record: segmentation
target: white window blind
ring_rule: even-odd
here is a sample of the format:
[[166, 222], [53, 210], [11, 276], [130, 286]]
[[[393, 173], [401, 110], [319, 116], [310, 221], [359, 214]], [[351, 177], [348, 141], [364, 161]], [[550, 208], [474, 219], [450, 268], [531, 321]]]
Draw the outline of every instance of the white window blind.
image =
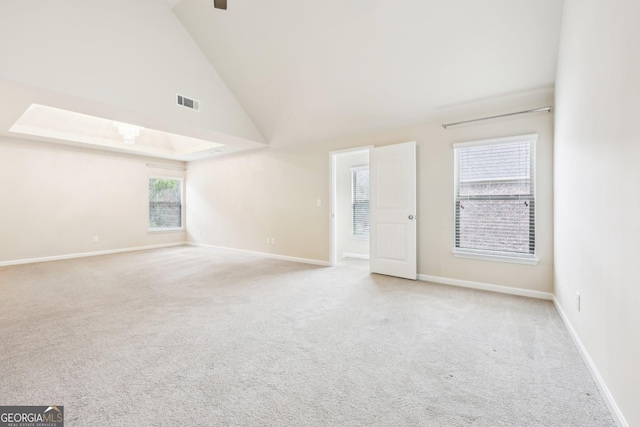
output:
[[499, 255], [533, 257], [535, 251], [535, 134], [526, 136], [471, 143], [454, 144], [456, 164], [455, 213], [455, 250]]
[[352, 181], [352, 236], [362, 238], [369, 238], [370, 224], [370, 198], [369, 169], [368, 165], [351, 169]]
[[149, 178], [149, 227], [152, 229], [173, 229], [182, 227], [182, 179], [160, 178]]

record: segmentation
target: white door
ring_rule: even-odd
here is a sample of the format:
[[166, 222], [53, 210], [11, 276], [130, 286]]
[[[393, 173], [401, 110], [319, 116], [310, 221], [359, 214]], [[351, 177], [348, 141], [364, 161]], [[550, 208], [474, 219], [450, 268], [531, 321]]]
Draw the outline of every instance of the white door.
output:
[[373, 148], [370, 157], [370, 216], [370, 272], [416, 280], [417, 276], [417, 246], [416, 191], [416, 146], [414, 141], [405, 143]]

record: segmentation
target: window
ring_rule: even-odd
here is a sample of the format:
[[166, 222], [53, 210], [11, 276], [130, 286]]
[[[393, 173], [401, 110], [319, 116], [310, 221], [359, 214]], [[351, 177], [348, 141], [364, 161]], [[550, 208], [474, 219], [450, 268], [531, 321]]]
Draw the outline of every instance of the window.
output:
[[151, 230], [162, 230], [181, 229], [183, 213], [182, 210], [182, 179], [176, 178], [158, 178], [154, 177], [149, 179], [149, 226]]
[[369, 166], [362, 166], [351, 169], [352, 183], [352, 233], [353, 237], [367, 239], [369, 238], [370, 222], [370, 203], [369, 196], [370, 192], [369, 175]]
[[487, 258], [536, 264], [535, 255], [535, 142], [538, 135], [526, 135], [518, 137], [454, 144], [456, 177], [455, 194], [455, 255], [478, 258]]

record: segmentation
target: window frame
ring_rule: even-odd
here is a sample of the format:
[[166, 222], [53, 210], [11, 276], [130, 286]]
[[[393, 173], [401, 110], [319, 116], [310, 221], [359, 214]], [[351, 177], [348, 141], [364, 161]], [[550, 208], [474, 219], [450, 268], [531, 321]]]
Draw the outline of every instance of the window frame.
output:
[[[455, 257], [463, 258], [533, 265], [537, 265], [539, 261], [537, 254], [538, 249], [537, 228], [537, 180], [536, 151], [538, 134], [527, 134], [507, 137], [456, 143], [452, 146], [454, 150], [454, 175], [453, 198], [453, 248], [452, 252]], [[459, 202], [458, 191], [460, 174], [459, 165], [459, 149], [464, 148], [505, 144], [518, 142], [530, 142], [530, 171], [532, 194], [530, 201], [530, 221], [533, 220], [533, 253], [521, 253], [505, 251], [495, 251], [480, 249], [460, 248], [456, 247], [458, 234], [457, 207]], [[506, 199], [514, 196], [505, 196]]]
[[[355, 234], [355, 199], [354, 184], [355, 176], [356, 172], [364, 170], [370, 171], [369, 165], [364, 165], [360, 166], [356, 166], [349, 168], [350, 172], [351, 183], [350, 187], [351, 199], [351, 238], [355, 240], [370, 240], [370, 230], [368, 234]], [[369, 192], [369, 219], [370, 217], [370, 190]]]
[[[183, 177], [155, 175], [149, 175], [147, 178], [147, 217], [148, 233], [162, 233], [181, 232], [185, 230], [185, 205], [184, 201], [185, 197], [184, 193], [185, 183], [185, 178]], [[148, 188], [150, 179], [157, 179], [179, 181], [180, 191], [180, 218], [181, 227], [151, 227], [150, 220], [150, 213], [149, 206], [151, 202], [150, 199], [150, 194]]]

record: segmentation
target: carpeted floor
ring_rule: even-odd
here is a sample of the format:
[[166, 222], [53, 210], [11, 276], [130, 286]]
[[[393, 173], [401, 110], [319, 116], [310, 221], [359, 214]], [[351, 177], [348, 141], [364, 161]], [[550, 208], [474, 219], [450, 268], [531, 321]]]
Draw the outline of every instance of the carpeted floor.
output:
[[615, 425], [584, 364], [551, 302], [368, 274], [366, 262], [357, 261], [334, 268], [323, 268], [210, 249], [178, 247], [158, 250], [0, 268], [0, 405], [64, 405], [66, 426], [578, 426], [582, 427]]

